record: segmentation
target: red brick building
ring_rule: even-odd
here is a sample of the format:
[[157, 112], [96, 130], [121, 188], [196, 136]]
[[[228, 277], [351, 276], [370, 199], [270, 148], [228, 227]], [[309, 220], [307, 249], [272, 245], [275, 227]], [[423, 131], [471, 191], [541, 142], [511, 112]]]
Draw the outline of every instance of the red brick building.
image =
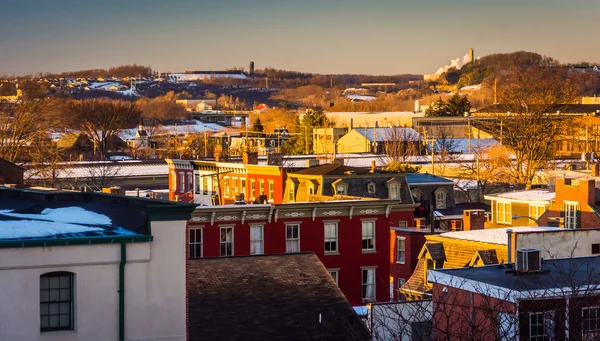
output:
[[425, 236], [431, 233], [430, 229], [425, 229], [410, 227], [393, 227], [391, 230], [390, 259], [391, 263], [390, 270], [390, 290], [393, 291], [394, 300], [399, 300], [403, 299], [399, 293], [400, 288], [412, 275], [418, 263], [418, 257], [421, 250], [426, 241]]
[[600, 227], [600, 192], [596, 187], [596, 181], [593, 179], [582, 179], [576, 180], [572, 179], [556, 178], [555, 183], [556, 196], [547, 211], [541, 216], [537, 222], [541, 226], [546, 226], [551, 225], [568, 228], [596, 228]]
[[188, 224], [189, 258], [250, 255], [255, 254], [277, 254], [301, 252], [314, 252], [328, 270], [352, 305], [363, 305], [368, 302], [383, 301], [390, 301], [390, 289], [391, 263], [394, 259], [395, 241], [391, 240], [390, 226], [408, 225], [413, 221], [415, 204], [401, 204], [396, 200], [363, 200], [297, 203], [269, 205], [227, 205], [219, 207], [198, 207], [194, 212]]

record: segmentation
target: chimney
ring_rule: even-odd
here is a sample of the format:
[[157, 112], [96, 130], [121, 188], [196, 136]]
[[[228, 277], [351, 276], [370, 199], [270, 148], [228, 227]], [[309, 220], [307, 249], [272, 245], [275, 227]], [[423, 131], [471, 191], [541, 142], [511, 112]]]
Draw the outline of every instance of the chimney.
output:
[[420, 110], [420, 104], [419, 100], [415, 100], [414, 105], [414, 110], [415, 112], [419, 112]]
[[469, 50], [469, 61], [470, 63], [474, 62], [474, 50], [475, 49], [471, 48]]
[[370, 173], [375, 173], [376, 169], [376, 162], [375, 160], [371, 160], [371, 166]]
[[600, 176], [600, 164], [596, 163], [593, 163], [591, 166], [591, 175], [596, 177]]
[[476, 209], [472, 210], [463, 210], [463, 230], [466, 231], [479, 230], [483, 230], [486, 220], [485, 211], [480, 209]]
[[243, 164], [248, 164], [257, 165], [258, 163], [258, 153], [256, 152], [251, 152], [245, 151], [244, 153], [243, 151], [242, 158]]
[[379, 128], [379, 126], [378, 121], [375, 121], [375, 128]]
[[582, 205], [587, 204], [595, 205], [595, 179], [581, 179], [579, 180], [558, 178], [555, 180], [556, 198], [557, 202], [568, 201], [574, 201], [578, 202]]
[[283, 158], [282, 154], [278, 153], [271, 153], [267, 155], [267, 164], [270, 165], [282, 166], [283, 164]]
[[353, 128], [353, 118], [350, 118], [349, 125], [350, 130], [354, 129]]

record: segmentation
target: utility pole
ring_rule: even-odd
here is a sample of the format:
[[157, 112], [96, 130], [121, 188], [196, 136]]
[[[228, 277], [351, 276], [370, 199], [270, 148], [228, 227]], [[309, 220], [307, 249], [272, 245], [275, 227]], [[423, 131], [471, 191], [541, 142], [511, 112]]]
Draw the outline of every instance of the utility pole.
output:
[[494, 82], [494, 104], [497, 104], [497, 79], [495, 79]]
[[308, 131], [307, 133], [308, 128], [305, 124], [304, 128], [305, 130], [305, 135], [304, 133], [305, 139], [305, 154], [308, 155]]

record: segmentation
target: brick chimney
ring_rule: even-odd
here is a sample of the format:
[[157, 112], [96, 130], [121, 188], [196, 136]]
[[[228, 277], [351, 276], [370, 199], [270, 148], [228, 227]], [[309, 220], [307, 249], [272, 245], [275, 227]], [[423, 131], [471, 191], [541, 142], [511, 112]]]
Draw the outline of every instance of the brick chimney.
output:
[[256, 152], [251, 152], [245, 151], [244, 153], [243, 151], [242, 158], [243, 164], [248, 164], [257, 165], [258, 163], [258, 153]]
[[476, 209], [472, 210], [463, 210], [463, 221], [464, 231], [479, 230], [483, 230], [486, 220], [485, 211], [480, 209]]

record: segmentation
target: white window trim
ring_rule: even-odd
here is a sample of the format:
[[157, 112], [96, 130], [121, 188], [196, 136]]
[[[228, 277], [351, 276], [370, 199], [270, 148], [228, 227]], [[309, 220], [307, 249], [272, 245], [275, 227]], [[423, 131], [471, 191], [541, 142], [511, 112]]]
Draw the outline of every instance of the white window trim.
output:
[[[363, 253], [372, 253], [376, 252], [376, 221], [374, 220], [369, 219], [367, 220], [362, 220], [361, 223], [361, 248]], [[364, 239], [365, 236], [363, 232], [363, 224], [365, 223], [368, 222], [372, 223], [373, 229], [373, 233], [372, 237], [373, 241], [373, 248], [371, 249], [367, 249], [363, 248], [362, 243], [362, 242], [365, 238]]]
[[[497, 223], [502, 224], [512, 224], [512, 206], [511, 202], [503, 201], [497, 201], [495, 207], [496, 205], [496, 219]], [[500, 212], [500, 205], [504, 206], [503, 207], [502, 214]], [[508, 207], [508, 211], [507, 212], [506, 207]], [[506, 219], [508, 216], [508, 220]]]
[[[434, 195], [435, 209], [446, 209], [447, 207], [447, 195], [448, 195], [447, 191], [443, 188], [439, 188], [434, 191]], [[442, 194], [443, 196], [443, 205], [439, 205], [439, 203], [442, 203], [442, 200], [438, 200], [438, 194]]]
[[[203, 233], [203, 228], [201, 227], [190, 227], [188, 233], [188, 251], [189, 253], [188, 258], [193, 259], [202, 258], [203, 256], [203, 244], [204, 240]], [[197, 242], [197, 237], [195, 242], [193, 243], [189, 241], [189, 234], [191, 231], [200, 232], [200, 237], [201, 241], [200, 243]], [[191, 252], [191, 246], [194, 245], [198, 245], [198, 243], [200, 246], [200, 255], [198, 256], [192, 257]]]
[[[286, 223], [286, 237], [286, 253], [293, 253], [288, 250], [288, 246], [287, 245], [288, 241], [295, 241], [297, 240], [298, 247], [298, 251], [296, 252], [301, 252], [301, 245], [300, 240], [301, 236], [300, 225], [299, 223], [295, 223], [289, 222], [290, 223]], [[296, 239], [288, 239], [287, 234], [287, 230], [288, 226], [297, 226], [298, 232], [298, 238]]]
[[335, 273], [336, 275], [334, 279], [332, 275], [332, 279], [333, 278], [336, 285], [339, 285], [339, 274], [340, 268], [327, 268], [327, 270], [331, 276], [332, 273]]
[[[234, 256], [235, 254], [234, 247], [235, 235], [234, 226], [220, 226], [219, 233], [219, 253], [220, 257], [225, 257]], [[224, 229], [228, 229], [226, 228], [231, 228], [232, 232], [231, 237], [231, 255], [224, 255], [226, 256], [221, 255], [221, 245], [228, 242], [224, 242], [220, 240], [221, 236], [221, 231]]]
[[367, 190], [369, 194], [376, 194], [376, 184], [373, 182], [369, 182], [367, 185]]
[[275, 194], [275, 190], [274, 181], [270, 180], [268, 180], [268, 188], [267, 186], [268, 193], [268, 197], [267, 197], [269, 201], [273, 201], [274, 199]]
[[[397, 236], [396, 243], [396, 263], [403, 264], [405, 264], [406, 260], [406, 238], [404, 237]], [[403, 241], [404, 243], [404, 251], [403, 249], [404, 254], [404, 258], [401, 262], [399, 259], [398, 254], [399, 256], [399, 251], [400, 241]]]
[[[376, 275], [376, 267], [361, 267], [361, 297], [363, 302], [372, 302], [376, 301], [376, 282], [377, 284]], [[363, 297], [363, 288], [368, 285], [372, 285], [373, 289], [372, 298], [367, 298]], [[373, 283], [365, 283], [364, 272], [365, 270], [369, 271], [373, 270]]]
[[[579, 228], [577, 225], [577, 206], [579, 206], [579, 202], [568, 201], [564, 201], [564, 227], [568, 229], [574, 229]], [[568, 213], [571, 212], [574, 214], [572, 216]], [[568, 208], [572, 207], [573, 209], [572, 211]]]
[[[529, 207], [529, 216], [532, 218], [536, 219], [536, 220], [544, 214], [546, 210], [546, 206], [545, 205], [535, 204], [530, 204]], [[535, 212], [532, 212], [532, 210], [535, 210]]]
[[181, 172], [179, 175], [180, 179], [180, 185], [179, 187], [180, 191], [178, 192], [182, 193], [185, 193], [186, 186], [185, 185], [185, 172]]
[[[253, 255], [264, 254], [265, 252], [264, 232], [264, 225], [251, 225], [250, 228], [250, 254]], [[257, 240], [253, 240], [252, 237], [252, 229], [255, 228], [260, 228], [261, 230], [261, 237], [262, 239]], [[261, 248], [261, 253], [252, 252], [252, 248], [253, 242], [260, 242]]]
[[[550, 323], [553, 327], [555, 322], [554, 320], [556, 317], [556, 313], [553, 309], [552, 311], [546, 311], [530, 312], [529, 315], [528, 327], [530, 340], [534, 337], [542, 337], [547, 335], [547, 336], [552, 338], [552, 340], [555, 335], [554, 336], [554, 331], [548, 332], [546, 329], [546, 316], [550, 316], [550, 314], [552, 318], [551, 323]], [[542, 335], [533, 336], [532, 334], [531, 321], [531, 317], [532, 315], [536, 315], [539, 314], [543, 314], [544, 318], [543, 324], [544, 326], [544, 334]]]
[[[393, 199], [395, 200], [400, 199], [400, 183], [398, 182], [392, 182], [388, 184], [388, 195], [389, 199]], [[393, 188], [396, 190], [392, 191], [392, 189]]]
[[403, 228], [408, 227], [408, 221], [402, 220], [403, 221], [399, 221], [399, 227]]
[[[324, 254], [329, 255], [338, 255], [339, 253], [339, 226], [337, 221], [324, 221]], [[327, 251], [325, 248], [325, 243], [334, 239], [330, 237], [328, 241], [326, 234], [327, 226], [329, 225], [333, 225], [334, 226], [335, 236], [335, 243], [336, 247], [335, 251]]]

